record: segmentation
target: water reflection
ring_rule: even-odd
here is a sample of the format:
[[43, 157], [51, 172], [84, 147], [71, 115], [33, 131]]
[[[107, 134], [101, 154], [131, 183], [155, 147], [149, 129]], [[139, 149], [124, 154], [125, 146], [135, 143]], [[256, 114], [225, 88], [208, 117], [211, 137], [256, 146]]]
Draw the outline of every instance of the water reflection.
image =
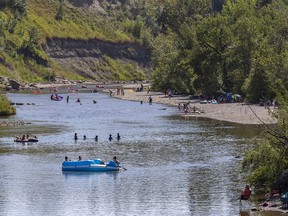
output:
[[103, 178], [103, 176], [107, 177], [107, 176], [112, 178], [115, 179], [116, 179], [119, 174], [120, 176], [120, 172], [92, 172], [78, 171], [80, 172], [74, 171], [62, 171], [62, 175], [66, 178], [64, 179], [80, 179], [77, 177], [80, 177], [85, 179], [90, 178], [88, 179], [95, 178], [100, 178], [101, 181]]

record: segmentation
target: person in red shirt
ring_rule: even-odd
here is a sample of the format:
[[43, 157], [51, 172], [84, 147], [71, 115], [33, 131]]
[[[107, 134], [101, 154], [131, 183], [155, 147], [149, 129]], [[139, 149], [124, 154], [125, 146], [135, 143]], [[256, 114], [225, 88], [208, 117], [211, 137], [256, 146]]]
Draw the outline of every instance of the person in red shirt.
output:
[[249, 185], [246, 185], [246, 186], [241, 195], [241, 200], [248, 200], [250, 198], [251, 192], [251, 187], [250, 189]]

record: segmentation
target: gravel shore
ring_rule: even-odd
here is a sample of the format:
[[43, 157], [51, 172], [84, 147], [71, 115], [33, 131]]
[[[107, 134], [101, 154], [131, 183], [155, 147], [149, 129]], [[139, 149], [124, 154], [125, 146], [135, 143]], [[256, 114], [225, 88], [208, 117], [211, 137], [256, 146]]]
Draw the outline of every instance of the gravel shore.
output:
[[[191, 100], [188, 96], [184, 96], [174, 95], [170, 97], [160, 92], [154, 92], [145, 90], [141, 91], [135, 91], [140, 85], [128, 85], [123, 87], [125, 93], [121, 95], [121, 91], [117, 93], [117, 89], [106, 90], [112, 92], [111, 96], [126, 100], [137, 101], [141, 101], [144, 103], [148, 103], [149, 97], [151, 95], [153, 103], [157, 103], [164, 104], [171, 106], [175, 106], [182, 105], [178, 112], [181, 112], [183, 116], [187, 117], [208, 118], [223, 121], [236, 123], [243, 124], [274, 124], [278, 122], [271, 114], [277, 110], [272, 108], [274, 107], [267, 108], [257, 105], [248, 105], [244, 103], [228, 103], [214, 104], [210, 103], [204, 104], [200, 103], [200, 100]], [[184, 103], [189, 103], [188, 108], [188, 112], [184, 112], [182, 108]]]

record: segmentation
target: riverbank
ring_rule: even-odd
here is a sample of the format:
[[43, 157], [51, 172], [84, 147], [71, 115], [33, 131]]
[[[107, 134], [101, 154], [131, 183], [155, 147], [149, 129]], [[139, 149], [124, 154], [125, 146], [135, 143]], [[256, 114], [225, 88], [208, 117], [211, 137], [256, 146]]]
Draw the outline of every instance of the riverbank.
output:
[[[124, 94], [115, 88], [113, 87], [110, 89], [106, 88], [107, 83], [101, 83], [101, 86], [106, 87], [98, 90], [109, 94], [111, 90], [111, 96], [125, 100], [136, 101], [141, 101], [147, 104], [150, 96], [152, 99], [152, 103], [158, 103], [170, 106], [179, 107], [179, 114], [186, 118], [207, 118], [216, 120], [242, 124], [250, 124], [254, 125], [263, 124], [273, 124], [277, 123], [277, 119], [272, 116], [272, 113], [277, 112], [277, 108], [269, 107], [268, 109], [263, 106], [253, 104], [239, 103], [223, 103], [219, 104], [205, 103], [206, 104], [200, 103], [200, 99], [192, 99], [188, 96], [178, 95], [173, 95], [170, 97], [161, 92], [155, 92], [151, 91], [147, 92], [147, 90], [149, 83], [143, 84], [143, 91], [137, 91], [141, 84], [125, 84], [125, 83], [117, 85], [119, 87], [124, 90]], [[32, 85], [38, 89], [45, 89], [77, 85], [77, 83], [66, 80], [58, 80], [57, 82], [49, 83], [36, 83]], [[97, 85], [95, 83], [83, 82], [86, 85]]]
[[[249, 105], [245, 103], [226, 103], [216, 104], [208, 103], [202, 104], [199, 99], [190, 99], [189, 96], [174, 95], [171, 97], [160, 92], [154, 92], [145, 90], [141, 91], [137, 91], [138, 85], [129, 85], [123, 85], [124, 95], [118, 90], [117, 94], [117, 89], [105, 90], [103, 91], [107, 92], [111, 91], [111, 96], [125, 100], [137, 101], [145, 103], [149, 103], [148, 102], [150, 96], [152, 99], [152, 103], [158, 103], [166, 105], [171, 106], [179, 107], [179, 112], [183, 117], [188, 118], [208, 118], [216, 120], [236, 123], [241, 124], [273, 124], [277, 123], [277, 119], [273, 118], [271, 113], [276, 112], [277, 108], [273, 109], [272, 107], [268, 108], [268, 109], [262, 106], [256, 105]], [[184, 110], [184, 104], [189, 104], [188, 109]]]

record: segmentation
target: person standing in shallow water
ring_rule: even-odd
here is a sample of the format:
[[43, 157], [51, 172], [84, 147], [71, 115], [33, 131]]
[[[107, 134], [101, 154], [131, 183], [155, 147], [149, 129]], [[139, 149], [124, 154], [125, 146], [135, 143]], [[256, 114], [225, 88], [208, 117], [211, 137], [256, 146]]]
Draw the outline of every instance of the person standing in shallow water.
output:
[[108, 140], [111, 141], [113, 140], [112, 135], [110, 133]]
[[74, 139], [75, 141], [79, 139], [78, 138], [77, 133], [74, 134]]
[[117, 133], [117, 141], [120, 141], [121, 138], [119, 133]]
[[151, 106], [152, 102], [152, 98], [153, 97], [149, 96], [149, 103]]

